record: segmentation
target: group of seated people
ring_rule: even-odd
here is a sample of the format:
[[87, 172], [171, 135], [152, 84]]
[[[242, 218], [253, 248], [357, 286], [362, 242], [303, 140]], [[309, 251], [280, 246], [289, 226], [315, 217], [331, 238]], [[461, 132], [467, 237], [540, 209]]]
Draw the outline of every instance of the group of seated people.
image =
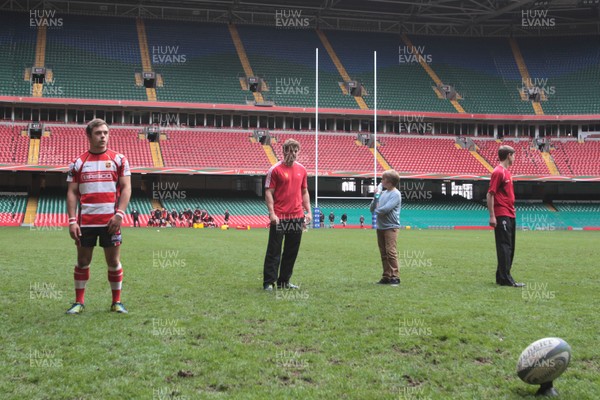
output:
[[157, 208], [150, 211], [150, 217], [147, 226], [152, 227], [192, 227], [196, 224], [204, 224], [204, 227], [215, 227], [217, 226], [212, 216], [205, 210], [196, 209], [193, 211], [190, 209], [179, 211], [174, 209], [170, 212], [164, 208], [160, 209]]

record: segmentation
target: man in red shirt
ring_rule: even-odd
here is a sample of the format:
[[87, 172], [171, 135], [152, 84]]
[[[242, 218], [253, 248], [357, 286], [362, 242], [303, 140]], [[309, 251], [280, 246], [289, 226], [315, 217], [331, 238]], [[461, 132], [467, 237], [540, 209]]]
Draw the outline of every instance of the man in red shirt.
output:
[[509, 146], [503, 145], [498, 149], [499, 164], [492, 173], [489, 188], [487, 195], [487, 205], [490, 215], [489, 226], [494, 227], [497, 257], [496, 283], [501, 286], [524, 287], [524, 283], [517, 283], [510, 274], [515, 250], [516, 226], [515, 221], [516, 217], [514, 187], [512, 177], [508, 169], [514, 163], [515, 157], [515, 149]]
[[[301, 146], [295, 139], [287, 139], [283, 145], [284, 161], [280, 161], [271, 167], [267, 173], [265, 185], [265, 199], [269, 214], [270, 224], [269, 239], [264, 264], [264, 271], [263, 290], [272, 291], [276, 283], [279, 288], [297, 289], [298, 287], [289, 282], [292, 275], [296, 258], [299, 250], [304, 224], [309, 224], [311, 220], [310, 201], [307, 185], [307, 173], [305, 167], [295, 161]], [[285, 238], [283, 254], [280, 252]]]
[[69, 219], [69, 232], [77, 247], [77, 262], [74, 273], [76, 300], [66, 314], [79, 314], [84, 311], [84, 298], [85, 288], [89, 277], [93, 251], [99, 236], [100, 246], [104, 248], [105, 257], [108, 267], [108, 278], [112, 291], [112, 302], [111, 311], [119, 313], [128, 313], [120, 300], [123, 274], [120, 258], [120, 246], [122, 242], [120, 227], [131, 196], [131, 177], [128, 160], [122, 155], [107, 148], [109, 132], [106, 122], [100, 119], [94, 119], [86, 126], [86, 132], [89, 143], [89, 150], [82, 154], [70, 165], [67, 178], [68, 185], [67, 198], [67, 211]]

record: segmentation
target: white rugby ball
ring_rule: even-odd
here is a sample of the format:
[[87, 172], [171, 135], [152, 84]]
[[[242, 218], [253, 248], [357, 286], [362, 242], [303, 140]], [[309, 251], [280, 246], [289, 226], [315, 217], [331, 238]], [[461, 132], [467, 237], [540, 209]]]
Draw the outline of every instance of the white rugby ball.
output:
[[553, 381], [557, 378], [566, 370], [571, 358], [571, 349], [568, 343], [559, 338], [551, 337], [541, 339], [529, 345], [521, 354], [518, 360], [517, 367], [517, 374], [523, 381], [529, 384], [540, 384]]

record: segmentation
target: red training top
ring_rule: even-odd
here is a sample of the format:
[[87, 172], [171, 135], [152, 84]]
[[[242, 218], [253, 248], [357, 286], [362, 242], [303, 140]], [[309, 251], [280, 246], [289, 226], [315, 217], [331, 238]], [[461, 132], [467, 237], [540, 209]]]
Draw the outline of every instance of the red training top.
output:
[[120, 177], [131, 175], [128, 161], [123, 155], [108, 149], [104, 153], [96, 154], [87, 151], [80, 156], [70, 165], [67, 177], [67, 182], [78, 182], [80, 208], [79, 206], [79, 223], [81, 227], [105, 227], [115, 214], [120, 192], [118, 182]]
[[494, 211], [495, 217], [502, 216], [516, 218], [515, 199], [512, 176], [510, 172], [500, 164], [493, 171], [491, 177], [488, 193], [494, 194]]
[[274, 189], [274, 210], [277, 217], [284, 220], [304, 217], [304, 212], [302, 206], [302, 190], [307, 188], [307, 173], [304, 166], [296, 162], [292, 166], [288, 166], [280, 161], [271, 167], [267, 173], [265, 185], [265, 189]]

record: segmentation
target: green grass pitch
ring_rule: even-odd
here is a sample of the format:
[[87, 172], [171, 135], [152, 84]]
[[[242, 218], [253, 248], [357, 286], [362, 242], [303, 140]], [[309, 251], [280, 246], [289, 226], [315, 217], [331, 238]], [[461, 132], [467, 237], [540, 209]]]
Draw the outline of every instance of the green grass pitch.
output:
[[268, 230], [234, 231], [179, 229], [125, 229], [122, 256], [124, 271], [123, 301], [131, 313], [124, 315], [109, 314], [110, 294], [104, 257], [97, 247], [86, 295], [86, 313], [75, 317], [63, 314], [73, 300], [73, 270], [75, 250], [66, 229], [1, 228], [0, 281], [0, 398], [5, 399], [441, 399], [532, 399], [537, 387], [524, 384], [516, 375], [516, 361], [522, 350], [533, 341], [548, 336], [562, 337], [573, 349], [570, 367], [554, 384], [563, 399], [600, 399], [599, 316], [600, 232], [518, 232], [513, 277], [528, 284], [526, 290], [495, 286], [495, 251], [492, 231], [400, 231], [399, 240], [401, 287], [375, 286], [381, 272], [375, 235], [371, 230], [324, 229], [305, 233], [292, 282], [302, 286], [298, 291], [262, 292], [262, 267]]

